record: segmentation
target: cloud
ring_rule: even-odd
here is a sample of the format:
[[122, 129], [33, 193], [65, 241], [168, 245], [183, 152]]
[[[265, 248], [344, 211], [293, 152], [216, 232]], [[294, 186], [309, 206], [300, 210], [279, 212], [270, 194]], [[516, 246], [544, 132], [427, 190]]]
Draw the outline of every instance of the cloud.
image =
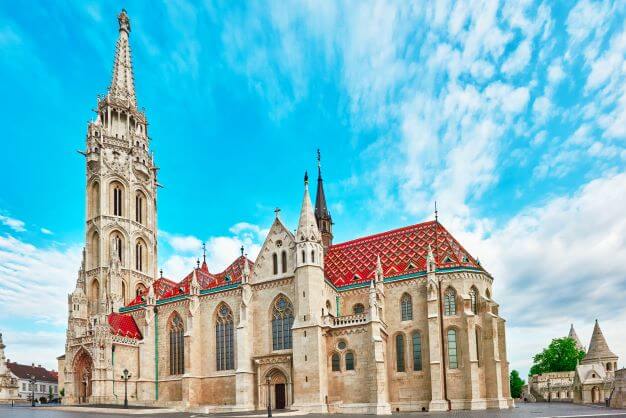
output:
[[9, 318], [29, 318], [35, 321], [57, 326], [65, 324], [67, 311], [66, 300], [67, 294], [74, 288], [81, 257], [81, 250], [80, 246], [63, 247], [53, 246], [39, 247], [9, 235], [1, 235], [0, 240], [0, 275], [2, 279], [0, 283], [0, 317]]
[[46, 235], [52, 235], [53, 233], [52, 231], [46, 228], [41, 227], [40, 232]]
[[508, 344], [511, 367], [525, 370], [529, 368], [532, 354], [538, 352], [553, 338], [566, 334], [570, 323], [579, 324], [578, 329], [590, 335], [593, 322], [597, 317], [604, 326], [604, 330], [614, 336], [609, 341], [610, 347], [622, 357], [626, 356], [626, 342], [619, 334], [619, 318], [626, 318], [626, 309], [623, 303], [626, 297], [626, 267], [622, 261], [626, 259], [626, 219], [623, 215], [623, 209], [626, 205], [626, 172], [590, 181], [573, 194], [554, 198], [539, 206], [527, 208], [500, 227], [474, 233], [463, 232], [458, 235], [467, 247], [479, 255], [483, 265], [494, 277], [494, 297], [501, 306], [501, 314], [508, 319]]
[[20, 220], [6, 216], [0, 215], [0, 221], [3, 225], [7, 226], [16, 232], [22, 232], [26, 231], [24, 222]]
[[[268, 230], [247, 222], [239, 222], [228, 229], [232, 235], [224, 236], [211, 236], [204, 241], [206, 246], [206, 259], [209, 270], [214, 273], [221, 272], [241, 254], [241, 246], [250, 259], [255, 260]], [[193, 269], [201, 254], [202, 241], [194, 236], [183, 236], [161, 232], [160, 234], [168, 245], [172, 247], [175, 252], [164, 260], [163, 267], [165, 276], [175, 281], [179, 281]]]
[[2, 333], [5, 346], [5, 356], [12, 362], [16, 362], [29, 365], [33, 363], [36, 365], [41, 365], [50, 370], [58, 370], [58, 364], [55, 358], [64, 353], [65, 337], [65, 332], [35, 331], [23, 331], [11, 329]]
[[530, 42], [529, 40], [524, 40], [526, 41], [521, 42], [517, 48], [502, 65], [501, 70], [508, 75], [514, 75], [519, 73], [525, 69], [529, 62], [531, 57], [532, 52]]

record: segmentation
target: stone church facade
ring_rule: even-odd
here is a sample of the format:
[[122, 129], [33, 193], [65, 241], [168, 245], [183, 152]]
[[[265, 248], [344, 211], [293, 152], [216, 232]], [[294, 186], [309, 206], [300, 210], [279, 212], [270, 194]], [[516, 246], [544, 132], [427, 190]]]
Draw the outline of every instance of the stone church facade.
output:
[[249, 260], [243, 251], [223, 272], [214, 272], [204, 260], [183, 279], [167, 278], [157, 272], [157, 172], [151, 151], [146, 115], [137, 108], [129, 43], [130, 21], [122, 10], [112, 80], [108, 93], [98, 101], [96, 118], [87, 128], [86, 243], [75, 289], [68, 297], [69, 314], [65, 355], [58, 358], [66, 404], [123, 402], [123, 369], [131, 374], [128, 386], [131, 404], [168, 405], [197, 412], [259, 410], [268, 406], [306, 411], [387, 414], [393, 411], [511, 408], [504, 322], [493, 296], [493, 278], [437, 220], [426, 222], [338, 244], [333, 243], [333, 223], [326, 202], [320, 168], [318, 174], [315, 206], [310, 199], [306, 175], [296, 234], [276, 216], [256, 260]]

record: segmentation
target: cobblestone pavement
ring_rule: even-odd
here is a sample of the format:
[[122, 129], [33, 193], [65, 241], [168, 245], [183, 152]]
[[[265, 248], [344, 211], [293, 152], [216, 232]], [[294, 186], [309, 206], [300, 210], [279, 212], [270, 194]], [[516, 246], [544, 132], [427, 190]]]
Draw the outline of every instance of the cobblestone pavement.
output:
[[[550, 417], [554, 418], [577, 417], [615, 417], [626, 418], [626, 410], [612, 409], [601, 407], [594, 407], [560, 403], [537, 403], [533, 404], [522, 404], [511, 410], [461, 411], [430, 413], [425, 412], [405, 413], [394, 413], [392, 418], [414, 418], [430, 416], [457, 418], [471, 418], [475, 417], [496, 418], [504, 417], [517, 418], [522, 417], [545, 418]], [[252, 413], [234, 414], [208, 414], [176, 413], [152, 414], [148, 415], [96, 413], [81, 411], [79, 407], [74, 411], [61, 411], [49, 409], [45, 407], [32, 408], [23, 406], [13, 408], [0, 406], [0, 418], [112, 418], [146, 416], [158, 418], [206, 418], [210, 417], [237, 418], [261, 418], [267, 416], [260, 411]], [[297, 416], [294, 410], [290, 412], [274, 412], [274, 418]], [[307, 415], [307, 418], [328, 418], [328, 415]], [[347, 418], [356, 417], [358, 415], [343, 415]]]

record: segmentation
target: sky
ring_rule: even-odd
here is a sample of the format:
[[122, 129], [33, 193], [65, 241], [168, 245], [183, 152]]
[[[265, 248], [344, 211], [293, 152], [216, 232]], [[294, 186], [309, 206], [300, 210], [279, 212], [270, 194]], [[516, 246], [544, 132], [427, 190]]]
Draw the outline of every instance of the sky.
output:
[[64, 351], [68, 293], [74, 288], [85, 231], [85, 164], [77, 150], [84, 150], [87, 122], [93, 119], [98, 94], [105, 94], [110, 82], [119, 10], [125, 6], [131, 20], [131, 43], [138, 104], [146, 109], [159, 176], [159, 265], [168, 277], [180, 277], [191, 270], [205, 240], [210, 270], [217, 272], [237, 257], [240, 245], [254, 258], [279, 206], [285, 224], [296, 227], [304, 170], [316, 171], [315, 151], [320, 148], [327, 200], [334, 220], [335, 242], [432, 219], [436, 200], [441, 222], [494, 277], [494, 296], [507, 323], [507, 348], [511, 368], [527, 374], [533, 356], [555, 338], [566, 335], [572, 322], [586, 346], [597, 317], [612, 349], [625, 361], [626, 284], [626, 2], [571, 1], [567, 2], [395, 1], [144, 2], [30, 1], [17, 5], [0, 1], [0, 72], [5, 100], [0, 101], [1, 142], [0, 163], [0, 324], [9, 359], [56, 368], [56, 357]]

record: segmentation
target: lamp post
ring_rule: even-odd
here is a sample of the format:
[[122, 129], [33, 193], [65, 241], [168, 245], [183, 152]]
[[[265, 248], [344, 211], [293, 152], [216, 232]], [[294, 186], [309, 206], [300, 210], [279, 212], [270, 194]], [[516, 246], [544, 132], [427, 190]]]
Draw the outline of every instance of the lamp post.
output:
[[128, 379], [129, 380], [132, 376], [127, 369], [124, 369], [123, 374], [121, 378], [124, 382], [125, 386], [124, 395], [124, 408], [128, 408], [127, 386]]
[[272, 417], [271, 405], [271, 401], [270, 388], [271, 379], [269, 377], [266, 379], [267, 387], [267, 415], [268, 417]]
[[36, 379], [34, 375], [30, 375], [28, 380], [31, 387], [31, 406], [34, 407], [35, 407], [35, 385], [37, 380]]

